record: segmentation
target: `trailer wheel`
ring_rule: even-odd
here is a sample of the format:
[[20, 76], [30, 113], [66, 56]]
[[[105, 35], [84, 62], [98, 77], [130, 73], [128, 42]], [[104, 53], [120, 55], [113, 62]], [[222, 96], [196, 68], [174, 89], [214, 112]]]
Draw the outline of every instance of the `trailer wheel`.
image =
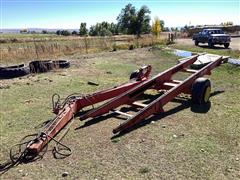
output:
[[25, 66], [24, 64], [22, 64], [18, 65], [5, 67], [0, 67], [0, 79], [5, 79], [18, 77], [26, 75], [30, 73], [30, 71], [29, 66]]
[[208, 41], [208, 45], [211, 49], [212, 48], [214, 47], [214, 43], [210, 40]]
[[137, 71], [133, 71], [130, 75], [130, 80], [135, 79], [137, 78], [139, 74], [139, 70], [135, 70]]
[[192, 102], [195, 104], [204, 104], [208, 102], [210, 97], [211, 89], [211, 83], [209, 79], [203, 78], [200, 78], [196, 79], [192, 86]]
[[198, 46], [199, 43], [196, 39], [195, 42], [195, 46]]
[[228, 48], [230, 44], [231, 43], [225, 43], [224, 46], [226, 48]]

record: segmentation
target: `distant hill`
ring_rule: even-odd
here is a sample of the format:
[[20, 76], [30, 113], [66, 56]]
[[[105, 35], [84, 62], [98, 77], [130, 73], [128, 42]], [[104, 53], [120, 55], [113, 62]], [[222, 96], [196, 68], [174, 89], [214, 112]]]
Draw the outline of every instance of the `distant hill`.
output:
[[[63, 29], [65, 28], [60, 29], [62, 28], [56, 29], [40, 28], [26, 28], [28, 32], [36, 31], [34, 32], [39, 33], [40, 33], [44, 30], [48, 31], [49, 32], [56, 32], [58, 30], [67, 30], [71, 32], [74, 31], [79, 31], [79, 29]], [[21, 32], [19, 31], [23, 29], [1, 29], [0, 32], [1, 33], [19, 33]]]

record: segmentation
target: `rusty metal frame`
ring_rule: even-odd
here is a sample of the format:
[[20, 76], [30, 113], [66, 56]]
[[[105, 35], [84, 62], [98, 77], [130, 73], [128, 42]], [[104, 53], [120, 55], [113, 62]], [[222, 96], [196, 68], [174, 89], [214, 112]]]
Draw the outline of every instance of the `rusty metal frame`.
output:
[[[167, 70], [144, 82], [122, 94], [106, 103], [95, 109], [81, 116], [80, 119], [84, 120], [90, 117], [93, 118], [109, 112], [118, 107], [124, 104], [129, 104], [133, 103], [138, 96], [142, 94], [148, 89], [154, 89], [158, 90], [162, 89], [167, 90], [165, 93], [149, 104], [142, 109], [136, 114], [134, 116], [128, 115], [125, 113], [128, 118], [125, 122], [121, 124], [113, 130], [113, 134], [127, 129], [138, 123], [144, 119], [155, 113], [163, 112], [163, 106], [169, 102], [181, 93], [186, 93], [191, 94], [191, 90], [193, 82], [198, 78], [208, 74], [209, 76], [212, 69], [221, 64], [223, 60], [220, 56], [214, 61], [199, 70], [186, 69], [189, 65], [193, 64], [197, 59], [198, 56], [196, 55], [185, 61], [178, 64]], [[181, 71], [191, 73], [191, 75], [183, 81], [172, 80], [172, 76], [176, 73]]]
[[[99, 116], [112, 111], [129, 117], [126, 121], [114, 129], [113, 128], [113, 133], [117, 133], [129, 128], [155, 113], [163, 112], [163, 106], [169, 102], [174, 98], [181, 93], [191, 94], [191, 88], [194, 81], [199, 77], [211, 74], [211, 70], [218, 66], [223, 62], [223, 58], [219, 56], [216, 60], [210, 63], [206, 66], [198, 70], [187, 69], [188, 66], [194, 63], [197, 59], [198, 55], [190, 57], [188, 60], [183, 61], [159, 74], [150, 79], [148, 79], [151, 69], [150, 65], [140, 68], [138, 76], [134, 80], [130, 80], [129, 82], [113, 88], [82, 96], [70, 96], [62, 106], [58, 104], [54, 106], [53, 111], [56, 115], [56, 116], [43, 130], [41, 134], [29, 144], [27, 148], [29, 154], [35, 155], [39, 154], [46, 144], [55, 136], [72, 120], [76, 113], [77, 113], [85, 107], [108, 100], [106, 103], [83, 114], [80, 118], [82, 120]], [[147, 105], [135, 102], [134, 101], [148, 89], [165, 90], [165, 93]], [[144, 107], [138, 113], [133, 116], [113, 109], [125, 104], [130, 104]], [[171, 76], [181, 71], [192, 74], [183, 81], [173, 80]]]

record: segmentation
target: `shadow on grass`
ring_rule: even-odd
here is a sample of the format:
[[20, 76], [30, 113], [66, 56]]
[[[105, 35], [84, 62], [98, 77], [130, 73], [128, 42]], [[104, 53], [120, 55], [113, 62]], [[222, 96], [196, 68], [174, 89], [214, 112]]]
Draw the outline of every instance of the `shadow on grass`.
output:
[[[116, 117], [116, 114], [114, 113], [110, 113], [112, 114], [108, 114], [104, 116], [99, 116], [90, 120], [89, 120], [84, 123], [85, 124], [74, 129], [77, 130], [93, 125], [106, 120], [110, 118]], [[120, 119], [125, 120], [125, 118], [117, 117]]]

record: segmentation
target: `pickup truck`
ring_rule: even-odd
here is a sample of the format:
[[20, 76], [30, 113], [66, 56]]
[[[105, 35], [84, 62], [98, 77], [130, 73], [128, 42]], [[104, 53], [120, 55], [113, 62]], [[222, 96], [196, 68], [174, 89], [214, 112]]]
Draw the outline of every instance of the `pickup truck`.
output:
[[208, 43], [209, 48], [210, 47], [214, 47], [215, 44], [224, 45], [225, 48], [228, 48], [230, 44], [231, 40], [230, 35], [225, 34], [221, 29], [203, 29], [202, 32], [200, 32], [196, 34], [193, 35], [193, 41], [195, 41], [195, 45], [198, 46], [199, 43]]

